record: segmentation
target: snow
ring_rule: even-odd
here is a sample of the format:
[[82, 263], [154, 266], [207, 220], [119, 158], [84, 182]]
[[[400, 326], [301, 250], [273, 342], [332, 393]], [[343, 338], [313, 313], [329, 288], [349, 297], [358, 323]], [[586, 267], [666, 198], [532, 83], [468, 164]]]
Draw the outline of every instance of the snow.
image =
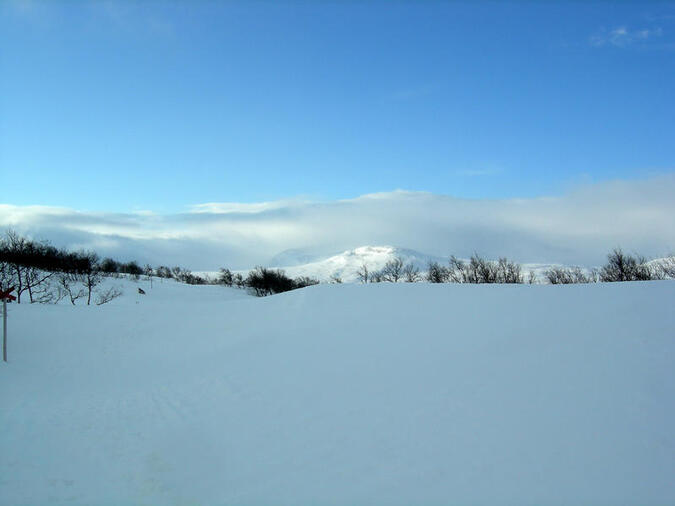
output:
[[[411, 264], [418, 268], [422, 277], [427, 273], [429, 262], [436, 262], [444, 266], [448, 266], [449, 257], [440, 257], [405, 248], [385, 245], [386, 246], [363, 246], [325, 257], [314, 256], [301, 249], [289, 250], [284, 251], [272, 258], [268, 266], [281, 269], [292, 278], [305, 276], [325, 282], [331, 282], [334, 276], [339, 277], [342, 282], [348, 283], [360, 282], [357, 273], [364, 264], [371, 273], [381, 270], [386, 263], [397, 258], [401, 258], [405, 264]], [[535, 274], [537, 283], [545, 283], [545, 272], [554, 267], [574, 267], [556, 263], [522, 263], [521, 267], [524, 279], [528, 281], [530, 272]], [[215, 271], [199, 271], [194, 274], [213, 279], [217, 279], [219, 273]], [[251, 269], [234, 271], [245, 277]], [[582, 272], [589, 274], [592, 269], [581, 267]], [[470, 261], [465, 258], [461, 260]]]
[[[437, 257], [409, 249], [392, 246], [362, 246], [357, 248], [349, 250], [324, 258], [314, 258], [292, 250], [284, 252], [273, 259], [272, 265], [277, 266], [283, 270], [291, 277], [307, 276], [325, 282], [330, 281], [333, 276], [337, 276], [345, 283], [358, 282], [358, 272], [365, 264], [369, 271], [373, 272], [381, 270], [387, 262], [400, 257], [406, 264], [411, 263], [422, 272], [428, 268], [428, 263], [432, 261], [447, 265], [448, 258]], [[244, 275], [249, 271], [238, 271]], [[206, 273], [213, 277], [217, 273]]]
[[388, 504], [558, 505], [577, 504], [675, 504], [675, 445], [675, 311], [675, 283], [670, 281], [558, 286], [438, 285], [423, 284], [321, 285], [258, 300], [239, 290], [213, 286], [188, 286], [169, 281], [139, 284], [148, 294], [140, 296], [131, 280], [114, 280], [125, 285], [125, 296], [105, 306], [9, 305], [9, 363], [0, 366], [0, 505], [180, 504]]

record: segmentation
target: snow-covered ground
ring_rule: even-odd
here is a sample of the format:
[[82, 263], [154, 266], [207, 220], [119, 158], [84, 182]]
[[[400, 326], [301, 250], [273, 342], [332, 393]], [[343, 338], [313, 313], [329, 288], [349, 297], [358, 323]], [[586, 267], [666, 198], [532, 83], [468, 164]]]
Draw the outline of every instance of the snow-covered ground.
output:
[[567, 505], [572, 504], [675, 505], [675, 311], [675, 281], [557, 286], [439, 285], [420, 284], [321, 285], [262, 299], [248, 297], [244, 291], [214, 286], [188, 286], [169, 281], [139, 284], [148, 294], [140, 295], [131, 280], [116, 280], [125, 285], [125, 295], [104, 306], [9, 305], [9, 364], [0, 363], [0, 505], [111, 505], [134, 504], [304, 505], [379, 504]]

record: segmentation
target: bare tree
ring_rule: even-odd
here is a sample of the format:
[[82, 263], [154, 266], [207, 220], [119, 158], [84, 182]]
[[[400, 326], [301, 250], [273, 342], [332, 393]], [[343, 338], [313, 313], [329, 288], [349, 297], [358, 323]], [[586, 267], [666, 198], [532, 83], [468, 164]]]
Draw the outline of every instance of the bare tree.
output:
[[381, 270], [380, 272], [383, 281], [397, 283], [403, 276], [404, 262], [402, 258], [396, 257], [388, 261]]
[[368, 268], [366, 264], [362, 264], [362, 265], [356, 273], [357, 275], [358, 280], [362, 283], [368, 283], [369, 281], [369, 272]]
[[343, 282], [342, 278], [336, 273], [333, 273], [330, 278], [330, 282], [334, 284], [342, 284]]
[[217, 283], [223, 285], [228, 286], [232, 286], [234, 281], [232, 272], [226, 268], [220, 268], [218, 277], [217, 279]]
[[461, 283], [523, 283], [523, 278], [520, 265], [505, 258], [501, 258], [497, 261], [489, 261], [475, 254], [471, 258], [468, 263], [456, 258], [454, 255], [450, 257], [449, 264], [447, 271], [447, 278], [450, 282]]
[[7, 274], [12, 280], [8, 283], [14, 286], [17, 294], [17, 303], [21, 304], [21, 296], [26, 289], [25, 282], [25, 272], [26, 268], [22, 260], [28, 248], [29, 241], [22, 237], [12, 230], [8, 230], [5, 235], [0, 244], [2, 252], [2, 260], [7, 266], [6, 268]]
[[448, 280], [453, 283], [466, 283], [470, 282], [468, 278], [468, 271], [465, 262], [452, 255], [449, 260], [449, 267], [446, 272]]
[[497, 267], [497, 283], [518, 284], [523, 284], [523, 279], [520, 265], [505, 258], [500, 258]]
[[658, 272], [651, 268], [644, 257], [640, 256], [632, 256], [624, 253], [620, 248], [615, 248], [608, 256], [608, 263], [600, 269], [600, 280], [606, 282], [637, 281], [657, 279], [660, 277]]
[[144, 273], [146, 276], [146, 280], [150, 281], [151, 289], [153, 286], [153, 279], [154, 271], [151, 265], [150, 264], [146, 264], [144, 268]]
[[421, 277], [419, 269], [411, 263], [407, 263], [403, 269], [403, 274], [405, 282], [412, 283], [421, 281], [422, 277]]
[[58, 299], [64, 298], [66, 296], [68, 297], [72, 305], [75, 305], [75, 301], [88, 295], [84, 288], [78, 286], [80, 279], [78, 275], [70, 273], [60, 273], [58, 276]]
[[95, 304], [100, 305], [107, 303], [116, 298], [122, 295], [121, 289], [117, 287], [111, 287], [104, 291], [97, 293]]
[[448, 276], [449, 272], [448, 269], [436, 262], [430, 262], [428, 266], [427, 276], [426, 278], [428, 282], [435, 283], [443, 283], [448, 281]]
[[655, 268], [659, 270], [662, 278], [667, 279], [675, 279], [675, 255], [671, 255], [664, 258], [657, 262], [657, 264]]
[[588, 275], [583, 272], [580, 267], [564, 268], [566, 267], [554, 267], [544, 272], [546, 278], [550, 284], [577, 284], [594, 282], [592, 275]]
[[44, 271], [31, 267], [27, 267], [24, 271], [24, 284], [29, 295], [30, 303], [49, 303], [54, 302], [56, 295], [54, 292], [51, 281], [56, 273]]
[[85, 252], [80, 255], [84, 262], [83, 261], [84, 268], [82, 274], [82, 281], [87, 293], [87, 305], [90, 305], [92, 292], [94, 288], [100, 284], [102, 280], [102, 273], [99, 264], [99, 258], [97, 254], [93, 252]]
[[370, 283], [380, 283], [384, 281], [385, 281], [384, 276], [381, 271], [375, 271], [370, 273], [369, 280]]

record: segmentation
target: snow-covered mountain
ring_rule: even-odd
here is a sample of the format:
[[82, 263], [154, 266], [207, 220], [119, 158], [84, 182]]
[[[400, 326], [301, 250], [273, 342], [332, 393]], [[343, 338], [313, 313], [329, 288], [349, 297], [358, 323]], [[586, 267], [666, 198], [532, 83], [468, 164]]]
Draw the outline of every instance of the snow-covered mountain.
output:
[[[421, 274], [426, 273], [429, 263], [436, 262], [444, 266], [448, 266], [449, 256], [436, 256], [409, 249], [388, 245], [383, 246], [362, 246], [329, 256], [313, 254], [310, 249], [294, 249], [284, 251], [274, 256], [265, 266], [284, 270], [291, 277], [305, 276], [317, 279], [322, 282], [330, 282], [335, 276], [345, 283], [358, 282], [357, 272], [364, 264], [371, 273], [381, 270], [387, 262], [396, 258], [401, 258], [405, 264], [412, 264], [419, 269]], [[555, 263], [521, 263], [521, 270], [525, 283], [529, 280], [530, 273], [535, 274], [535, 283], [545, 283], [545, 273], [552, 268], [559, 267], [571, 268], [578, 266]], [[675, 263], [672, 257], [650, 260], [649, 264], [653, 266]], [[579, 266], [583, 273], [590, 274], [593, 268], [586, 266]], [[217, 277], [218, 273], [214, 272], [200, 272], [196, 274]], [[246, 276], [248, 270], [236, 271]], [[495, 257], [488, 260], [497, 260]], [[462, 259], [468, 261], [467, 257]]]
[[[447, 267], [449, 257], [436, 256], [409, 249], [392, 246], [363, 246], [324, 258], [318, 257], [311, 261], [306, 261], [314, 257], [301, 250], [289, 250], [274, 258], [279, 260], [271, 265], [284, 270], [290, 277], [307, 276], [324, 281], [330, 281], [333, 276], [338, 277], [345, 283], [358, 281], [357, 272], [364, 264], [371, 273], [382, 269], [387, 262], [396, 258], [401, 258], [406, 264], [410, 263], [419, 269], [421, 273], [426, 272], [430, 262], [436, 262]], [[526, 281], [531, 271], [539, 282], [543, 281], [545, 272], [553, 267], [561, 267], [561, 264], [545, 263], [526, 263], [521, 265], [524, 277]]]
[[307, 276], [328, 282], [332, 276], [337, 276], [344, 282], [353, 282], [357, 280], [357, 271], [364, 265], [372, 272], [382, 269], [387, 262], [395, 258], [401, 258], [406, 264], [411, 263], [422, 271], [426, 270], [429, 262], [434, 261], [447, 264], [447, 258], [438, 257], [421, 253], [417, 251], [391, 246], [363, 246], [312, 262], [301, 264], [281, 266], [290, 277]]

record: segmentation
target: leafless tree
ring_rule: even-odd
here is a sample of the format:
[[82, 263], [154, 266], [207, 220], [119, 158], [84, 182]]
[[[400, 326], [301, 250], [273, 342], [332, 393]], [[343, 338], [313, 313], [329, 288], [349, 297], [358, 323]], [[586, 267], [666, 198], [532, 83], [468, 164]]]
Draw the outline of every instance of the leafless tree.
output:
[[95, 300], [96, 305], [101, 305], [107, 303], [116, 298], [122, 295], [121, 289], [117, 287], [111, 287], [104, 291], [97, 293], [96, 298], [96, 302]]
[[447, 277], [448, 281], [458, 283], [523, 283], [523, 278], [520, 265], [505, 258], [501, 258], [497, 261], [493, 261], [482, 258], [475, 253], [467, 263], [453, 256], [450, 257], [449, 264], [447, 271]]
[[422, 278], [420, 274], [419, 269], [411, 263], [407, 263], [403, 269], [403, 274], [405, 282], [412, 283], [421, 281]]
[[358, 280], [362, 283], [368, 283], [370, 277], [368, 268], [366, 264], [362, 264], [362, 265], [356, 273], [357, 275]]
[[620, 248], [615, 248], [608, 256], [608, 263], [600, 269], [600, 280], [606, 282], [635, 281], [639, 281], [657, 279], [660, 277], [660, 273], [649, 265], [644, 257], [625, 254]]
[[144, 273], [146, 276], [146, 280], [150, 282], [151, 289], [153, 286], [153, 279], [154, 271], [151, 265], [150, 264], [146, 264], [144, 268]]
[[570, 268], [562, 267], [554, 267], [544, 272], [546, 278], [550, 284], [570, 284], [589, 283], [594, 281], [592, 275], [588, 275], [583, 272], [580, 267], [574, 267]]
[[528, 278], [528, 284], [536, 284], [538, 280], [537, 281], [537, 277], [536, 272], [531, 270], [529, 273]]
[[675, 255], [671, 255], [664, 258], [657, 262], [655, 268], [659, 270], [661, 275], [665, 279], [675, 279]]
[[24, 285], [29, 295], [30, 303], [49, 303], [54, 302], [56, 298], [56, 294], [52, 284], [52, 280], [56, 274], [55, 272], [49, 272], [40, 270], [33, 267], [27, 267], [24, 271]]
[[468, 278], [469, 273], [465, 262], [452, 255], [449, 260], [449, 268], [446, 270], [447, 274], [448, 281], [454, 283], [466, 283], [470, 282]]
[[8, 283], [14, 286], [17, 294], [17, 303], [21, 304], [21, 297], [23, 293], [27, 288], [25, 285], [25, 272], [27, 268], [22, 262], [21, 259], [29, 247], [29, 241], [19, 235], [13, 230], [8, 230], [1, 242], [3, 257], [2, 261], [6, 264], [6, 275], [12, 280]]
[[370, 273], [369, 280], [370, 283], [380, 283], [385, 281], [384, 277], [381, 271], [374, 271]]
[[85, 260], [81, 279], [84, 286], [87, 292], [87, 305], [90, 305], [91, 301], [91, 296], [94, 288], [100, 284], [103, 278], [99, 263], [99, 258], [97, 254], [93, 252], [85, 252], [80, 255], [81, 258]]
[[225, 268], [220, 268], [219, 273], [217, 280], [217, 283], [226, 286], [232, 286], [234, 281], [233, 274], [229, 269]]
[[389, 260], [380, 271], [381, 276], [383, 281], [397, 283], [403, 276], [404, 262], [402, 258], [396, 256], [396, 258]]
[[80, 278], [78, 275], [67, 273], [60, 273], [58, 276], [58, 299], [68, 297], [72, 305], [75, 305], [76, 300], [84, 297], [88, 294], [83, 287], [79, 286]]
[[444, 283], [448, 281], [449, 270], [443, 266], [436, 262], [429, 262], [426, 280], [432, 283]]

